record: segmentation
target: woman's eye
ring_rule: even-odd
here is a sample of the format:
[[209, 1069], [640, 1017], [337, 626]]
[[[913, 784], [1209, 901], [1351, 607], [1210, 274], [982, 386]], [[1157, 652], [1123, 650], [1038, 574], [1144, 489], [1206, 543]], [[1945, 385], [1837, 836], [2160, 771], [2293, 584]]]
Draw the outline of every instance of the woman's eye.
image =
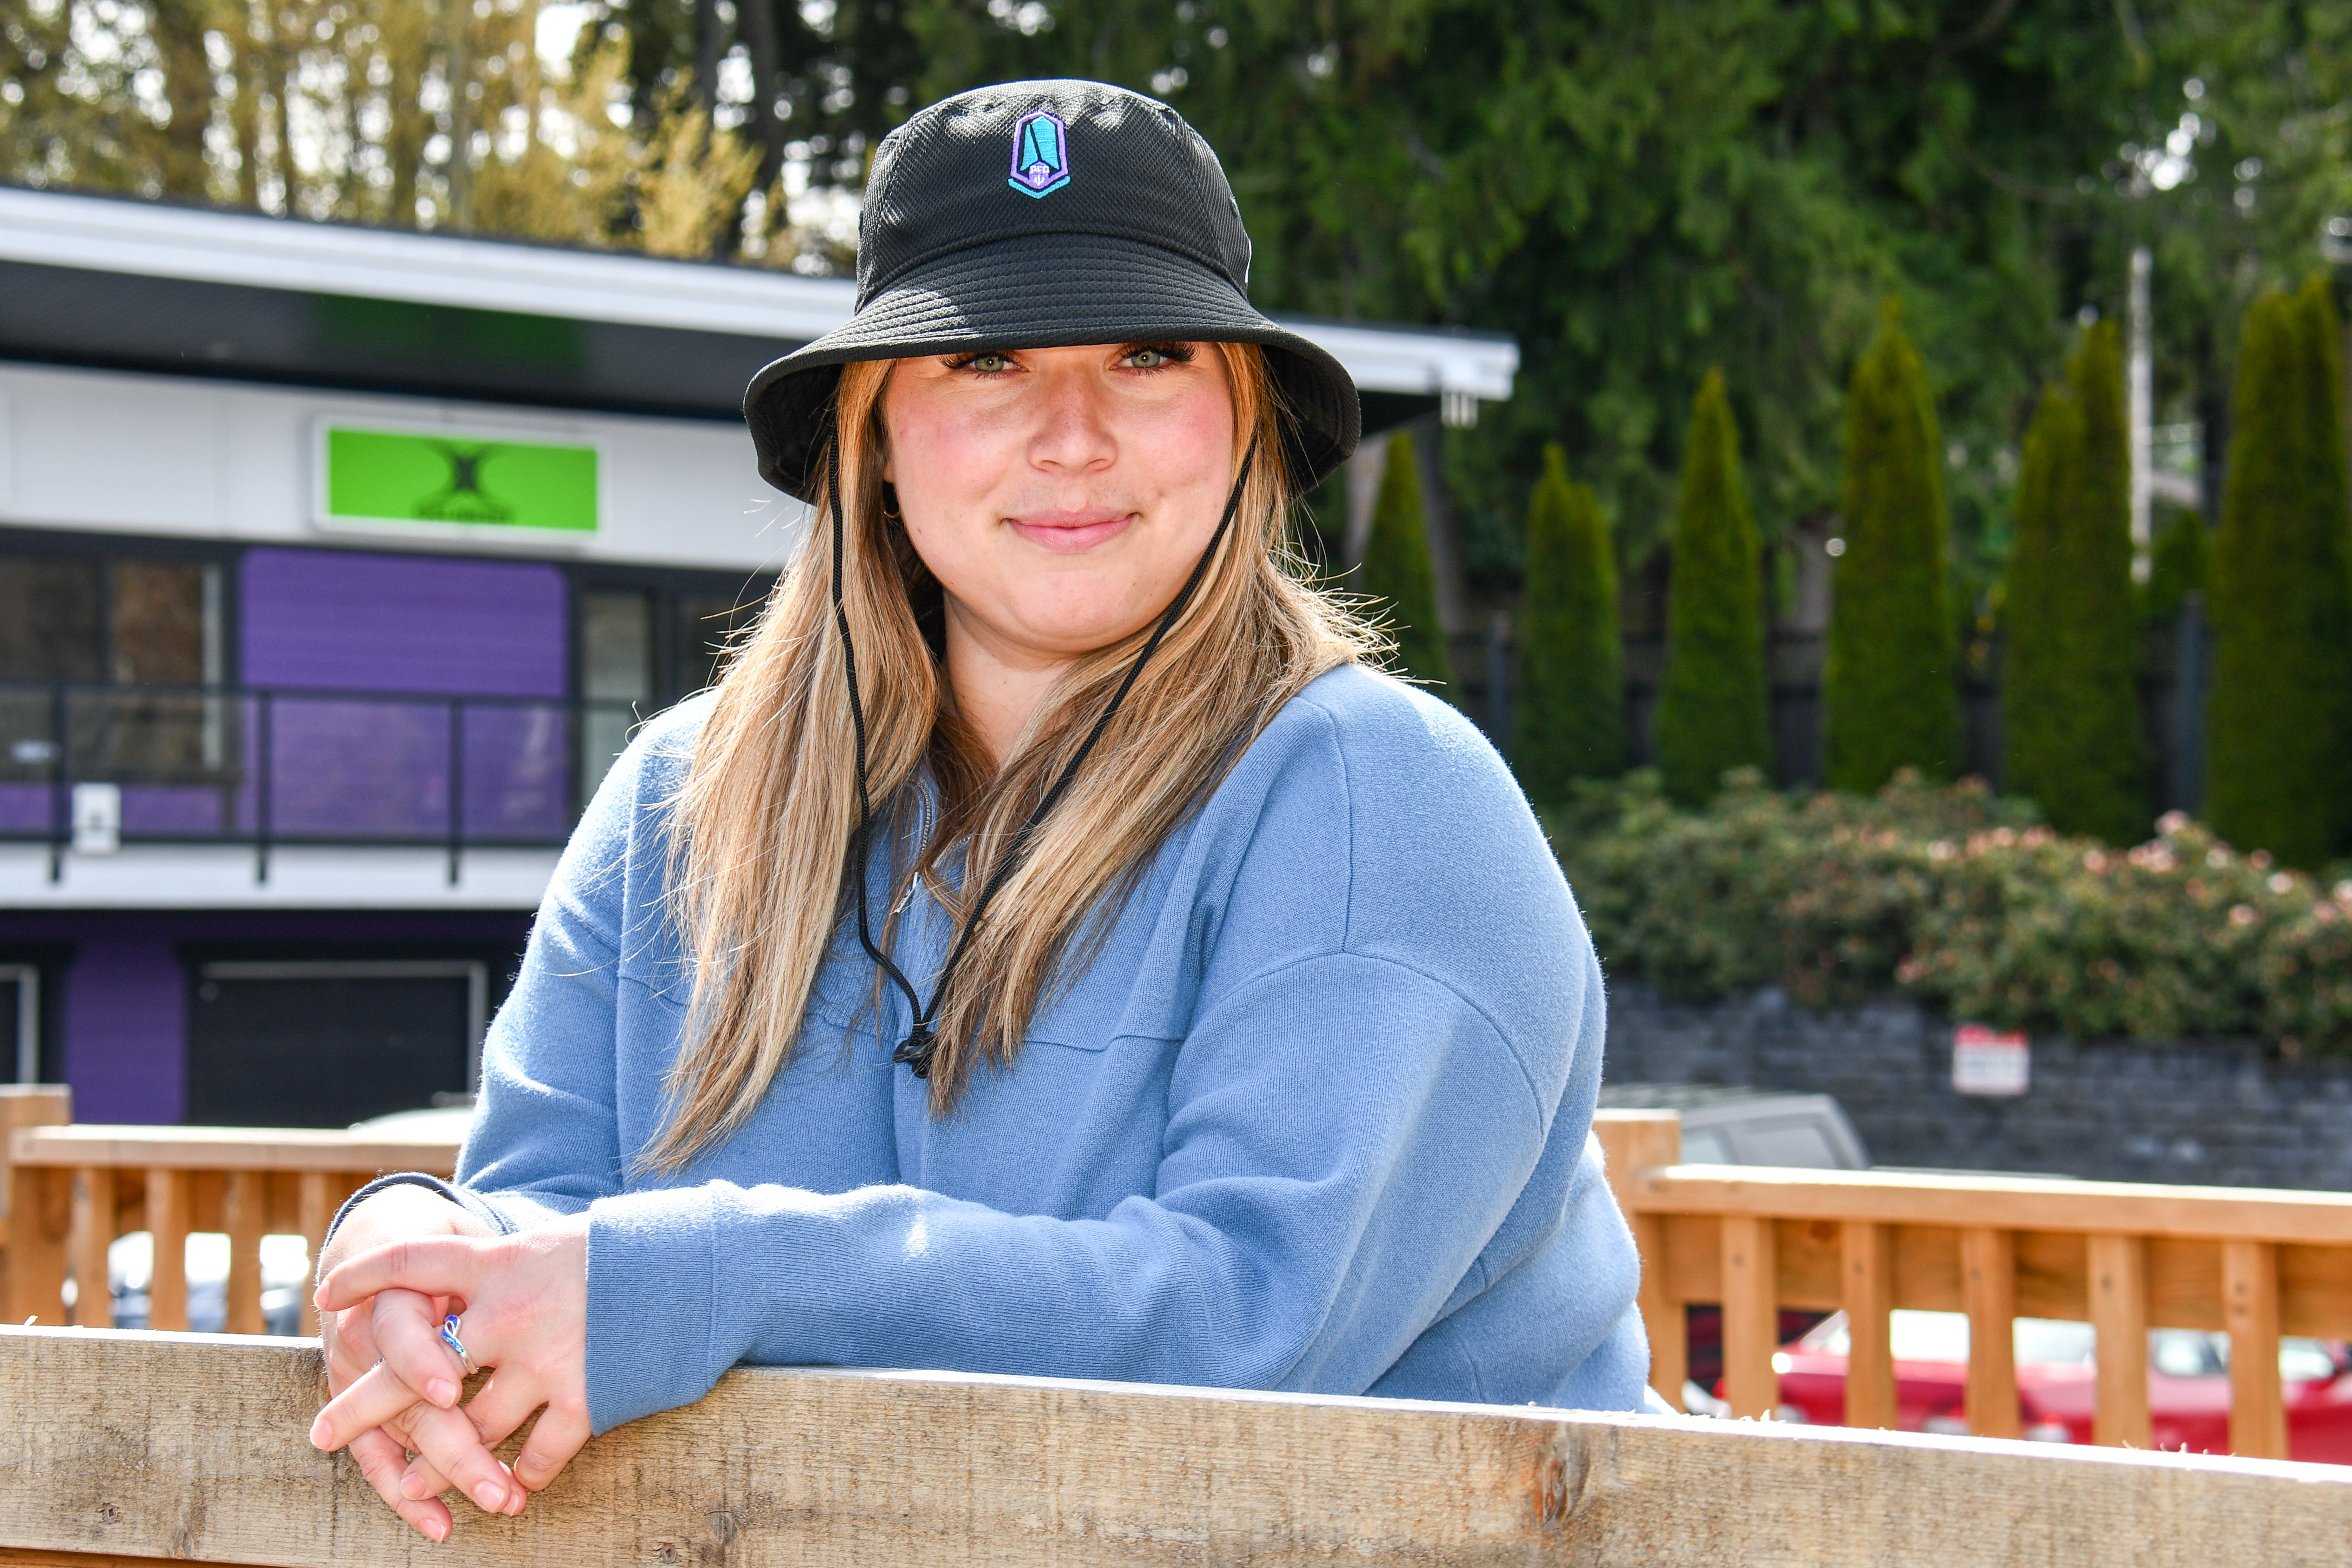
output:
[[986, 374], [1000, 373], [1010, 368], [1010, 362], [1004, 354], [994, 353], [987, 353], [975, 355], [964, 362], [964, 368]]
[[1133, 368], [1150, 370], [1161, 368], [1175, 362], [1166, 350], [1154, 347], [1133, 349], [1128, 357], [1129, 365]]

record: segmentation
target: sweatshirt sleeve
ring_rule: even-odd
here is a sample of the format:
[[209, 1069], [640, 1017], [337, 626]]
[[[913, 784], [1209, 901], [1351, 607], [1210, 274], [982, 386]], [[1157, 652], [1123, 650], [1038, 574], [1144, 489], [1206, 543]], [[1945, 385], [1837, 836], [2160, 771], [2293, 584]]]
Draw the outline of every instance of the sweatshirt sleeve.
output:
[[[1506, 773], [1496, 817], [1492, 783], [1438, 815], [1408, 801], [1368, 826], [1361, 802], [1308, 796], [1266, 810], [1233, 887], [1216, 946], [1271, 955], [1252, 973], [1208, 987], [1176, 1053], [1155, 1188], [1091, 1219], [1013, 1214], [901, 1184], [835, 1194], [718, 1182], [600, 1198], [593, 1205], [589, 1262], [590, 1408], [597, 1430], [700, 1398], [732, 1363], [855, 1364], [1344, 1393], [1367, 1390], [1429, 1327], [1559, 1231], [1598, 1076], [1601, 1005], [1600, 971], [1557, 871]], [[1364, 941], [1348, 941], [1350, 902], [1406, 903], [1412, 941], [1389, 941], [1392, 916], [1354, 921]], [[1333, 831], [1320, 883], [1342, 889], [1314, 914], [1298, 879]], [[1512, 986], [1483, 987], [1478, 976], [1540, 947], [1543, 959]], [[1462, 853], [1491, 831], [1513, 835], [1504, 856]], [[1538, 1164], [1563, 1171], [1559, 1192], [1530, 1196]], [[1496, 916], [1536, 927], [1498, 940]], [[1107, 1048], [1160, 1048], [1129, 1037]], [[1369, 853], [1349, 849], [1374, 827]], [[1518, 994], [1542, 992], [1532, 1014]]]

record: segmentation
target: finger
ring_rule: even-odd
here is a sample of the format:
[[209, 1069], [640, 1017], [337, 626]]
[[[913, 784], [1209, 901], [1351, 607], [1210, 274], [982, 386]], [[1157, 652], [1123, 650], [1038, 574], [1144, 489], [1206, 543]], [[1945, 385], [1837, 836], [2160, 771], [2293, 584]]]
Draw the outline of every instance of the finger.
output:
[[463, 1408], [484, 1446], [495, 1448], [511, 1436], [549, 1397], [537, 1380], [523, 1375], [518, 1368], [496, 1373]]
[[459, 1396], [464, 1367], [441, 1336], [443, 1319], [430, 1298], [404, 1289], [378, 1293], [372, 1315], [374, 1341], [382, 1362], [429, 1403], [443, 1409], [455, 1405]]
[[398, 1421], [405, 1413], [423, 1405], [415, 1390], [384, 1365], [376, 1366], [331, 1400], [315, 1419], [309, 1436], [316, 1447], [330, 1452], [345, 1446], [365, 1432]]
[[478, 1238], [452, 1236], [430, 1236], [397, 1240], [359, 1254], [339, 1265], [320, 1286], [314, 1299], [320, 1310], [341, 1310], [386, 1289], [404, 1289], [429, 1295], [470, 1296], [478, 1289], [483, 1251], [495, 1245]]
[[510, 1473], [482, 1441], [464, 1412], [424, 1406], [412, 1417], [411, 1438], [417, 1451], [438, 1474], [488, 1513], [505, 1510], [515, 1489]]
[[585, 1408], [576, 1409], [551, 1404], [526, 1441], [513, 1469], [514, 1478], [532, 1491], [544, 1489], [578, 1453], [592, 1434]]
[[380, 1430], [363, 1434], [350, 1445], [351, 1456], [362, 1475], [397, 1516], [436, 1543], [446, 1541], [453, 1522], [446, 1507], [434, 1497], [413, 1500], [400, 1490], [404, 1461], [403, 1450], [391, 1436]]

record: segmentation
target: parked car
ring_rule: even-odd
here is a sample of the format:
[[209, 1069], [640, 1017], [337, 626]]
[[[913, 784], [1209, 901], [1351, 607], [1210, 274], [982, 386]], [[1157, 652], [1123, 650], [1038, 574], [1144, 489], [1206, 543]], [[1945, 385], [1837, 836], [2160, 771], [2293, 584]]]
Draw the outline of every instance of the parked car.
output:
[[[2227, 1334], [2158, 1328], [2148, 1332], [2148, 1388], [2153, 1443], [2160, 1450], [2229, 1453], [2229, 1342]], [[2014, 1341], [2022, 1430], [2030, 1440], [2088, 1444], [2093, 1440], [2096, 1336], [2088, 1323], [2019, 1318]], [[1964, 1398], [1969, 1324], [1961, 1313], [1899, 1310], [1890, 1315], [1900, 1430], [1965, 1434]], [[2338, 1342], [2290, 1338], [2281, 1342], [2279, 1359], [2285, 1395], [2290, 1458], [2299, 1460], [2352, 1464], [2352, 1349]], [[1841, 1311], [1785, 1345], [1773, 1360], [1780, 1377], [1782, 1419], [1832, 1425], [1843, 1423], [1850, 1339], [1845, 1315]]]

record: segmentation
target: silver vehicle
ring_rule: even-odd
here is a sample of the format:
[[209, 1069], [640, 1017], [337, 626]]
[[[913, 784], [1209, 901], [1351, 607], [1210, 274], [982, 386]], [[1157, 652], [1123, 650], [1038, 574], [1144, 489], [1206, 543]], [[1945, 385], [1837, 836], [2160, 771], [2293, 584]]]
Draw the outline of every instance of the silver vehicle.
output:
[[1716, 1086], [1604, 1082], [1600, 1092], [1600, 1108], [1622, 1110], [1671, 1110], [1680, 1114], [1684, 1163], [1721, 1163], [1835, 1170], [1862, 1170], [1872, 1165], [1865, 1146], [1836, 1100], [1831, 1096]]

